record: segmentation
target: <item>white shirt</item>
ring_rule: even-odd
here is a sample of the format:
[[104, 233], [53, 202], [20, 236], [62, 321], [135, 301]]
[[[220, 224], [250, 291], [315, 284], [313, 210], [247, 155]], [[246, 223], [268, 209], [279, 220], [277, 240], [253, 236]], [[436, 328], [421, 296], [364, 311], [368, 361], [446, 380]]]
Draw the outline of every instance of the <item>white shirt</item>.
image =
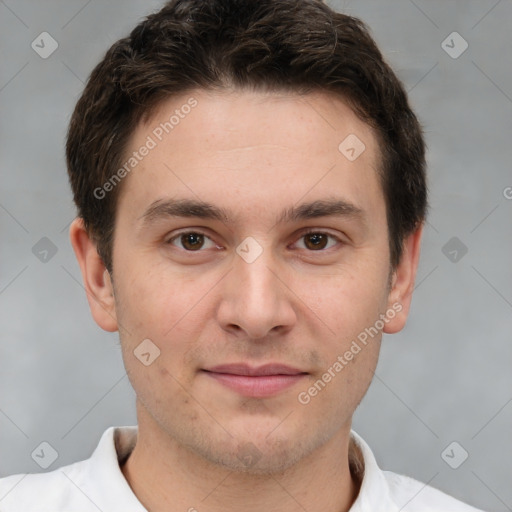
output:
[[[120, 461], [124, 461], [134, 448], [137, 436], [137, 426], [129, 427], [110, 427], [104, 432], [98, 445], [90, 458], [46, 473], [34, 474], [19, 474], [0, 479], [0, 512], [147, 512], [131, 489], [120, 468]], [[371, 450], [362, 438], [352, 431], [350, 436], [361, 452], [364, 466], [364, 474], [359, 495], [349, 512], [482, 512], [433, 488], [408, 477], [381, 470], [378, 466]]]

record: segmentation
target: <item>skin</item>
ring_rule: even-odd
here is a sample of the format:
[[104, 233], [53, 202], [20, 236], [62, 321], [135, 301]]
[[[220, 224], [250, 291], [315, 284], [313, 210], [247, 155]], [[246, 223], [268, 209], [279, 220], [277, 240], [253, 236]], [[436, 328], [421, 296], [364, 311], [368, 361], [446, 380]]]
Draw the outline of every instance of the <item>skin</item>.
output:
[[[309, 389], [365, 329], [374, 325], [379, 316], [398, 304], [402, 308], [383, 326], [386, 333], [400, 332], [407, 319], [419, 255], [421, 227], [406, 239], [400, 263], [391, 273], [385, 201], [377, 172], [380, 156], [375, 133], [340, 99], [321, 92], [306, 95], [238, 91], [210, 92], [195, 90], [162, 103], [147, 122], [139, 124], [127, 148], [127, 155], [141, 146], [157, 125], [193, 96], [199, 104], [124, 178], [118, 204], [113, 249], [112, 280], [79, 218], [71, 225], [71, 240], [81, 268], [92, 314], [99, 326], [108, 331], [119, 330], [125, 367], [137, 395], [138, 442], [122, 471], [141, 503], [149, 510], [247, 511], [348, 510], [358, 494], [358, 484], [349, 471], [349, 438], [352, 415], [367, 390], [377, 363], [381, 335], [375, 336], [306, 406], [298, 401], [298, 394]], [[266, 398], [247, 397], [221, 384], [201, 370], [236, 361], [256, 366], [277, 362], [298, 368], [306, 374], [288, 389]], [[228, 211], [227, 220], [162, 216], [144, 223], [144, 212], [156, 201], [171, 199], [200, 199]], [[340, 198], [358, 208], [358, 214], [276, 222], [282, 210], [305, 202]], [[135, 348], [147, 337], [160, 349], [160, 356], [146, 367], [134, 355]], [[337, 148], [350, 133], [365, 143], [365, 152], [351, 162]], [[249, 236], [257, 241], [263, 252], [250, 264], [237, 254], [236, 248]], [[193, 249], [177, 235], [187, 230], [206, 235]], [[324, 245], [313, 246], [305, 230], [332, 235]], [[256, 454], [257, 462], [247, 464], [246, 453]]]

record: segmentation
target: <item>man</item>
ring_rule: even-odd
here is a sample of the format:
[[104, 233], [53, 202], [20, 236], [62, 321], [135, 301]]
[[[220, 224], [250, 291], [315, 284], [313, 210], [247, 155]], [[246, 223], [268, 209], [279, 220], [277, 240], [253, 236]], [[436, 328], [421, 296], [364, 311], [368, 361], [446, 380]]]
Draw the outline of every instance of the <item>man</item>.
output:
[[173, 0], [112, 46], [92, 74], [71, 118], [67, 144], [68, 171], [79, 215], [69, 230], [94, 319], [102, 329], [119, 332], [125, 368], [137, 395], [138, 427], [109, 428], [90, 459], [41, 475], [17, 475], [0, 480], [1, 511], [232, 511], [472, 511], [477, 510], [413, 479], [380, 470], [367, 444], [351, 428], [352, 415], [369, 387], [377, 362], [382, 334], [401, 331], [410, 307], [427, 204], [423, 137], [403, 89], [360, 20], [336, 13], [318, 0]]

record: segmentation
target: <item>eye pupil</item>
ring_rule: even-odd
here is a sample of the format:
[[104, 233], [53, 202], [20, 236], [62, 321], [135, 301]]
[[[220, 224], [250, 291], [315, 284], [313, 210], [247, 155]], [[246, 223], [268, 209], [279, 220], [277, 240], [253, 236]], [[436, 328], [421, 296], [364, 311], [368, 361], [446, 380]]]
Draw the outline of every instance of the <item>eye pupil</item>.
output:
[[196, 233], [188, 233], [181, 236], [181, 241], [184, 247], [190, 250], [194, 250], [200, 248], [204, 243], [204, 235]]
[[326, 246], [327, 240], [327, 236], [323, 234], [319, 233], [312, 233], [314, 234], [309, 234], [305, 235], [306, 242], [306, 246], [310, 249], [316, 249], [323, 248]]

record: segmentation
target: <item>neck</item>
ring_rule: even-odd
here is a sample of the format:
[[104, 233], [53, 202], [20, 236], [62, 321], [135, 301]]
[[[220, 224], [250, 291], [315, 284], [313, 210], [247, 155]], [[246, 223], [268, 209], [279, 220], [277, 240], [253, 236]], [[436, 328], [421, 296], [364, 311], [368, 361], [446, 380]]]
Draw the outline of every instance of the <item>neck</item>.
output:
[[315, 512], [330, 510], [340, 512], [348, 511], [357, 496], [360, 483], [357, 476], [351, 474], [348, 457], [355, 457], [355, 452], [349, 454], [350, 427], [337, 433], [320, 448], [281, 473], [263, 475], [246, 472], [234, 472], [205, 460], [187, 448], [179, 444], [170, 436], [156, 427], [154, 423], [139, 417], [139, 428], [136, 446], [121, 469], [128, 483], [139, 500], [149, 512], [195, 511], [222, 512], [239, 511], [294, 512], [300, 509]]

